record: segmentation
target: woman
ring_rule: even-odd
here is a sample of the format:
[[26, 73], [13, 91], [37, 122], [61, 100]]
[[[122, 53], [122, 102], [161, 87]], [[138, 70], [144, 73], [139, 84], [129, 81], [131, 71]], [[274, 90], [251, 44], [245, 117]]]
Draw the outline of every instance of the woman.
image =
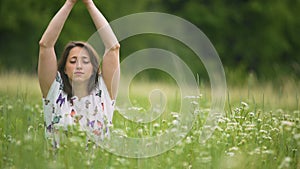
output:
[[79, 126], [80, 130], [88, 131], [86, 133], [95, 139], [102, 139], [109, 134], [109, 127], [112, 123], [112, 119], [114, 108], [114, 101], [116, 97], [119, 80], [119, 50], [120, 46], [106, 19], [97, 8], [92, 0], [82, 0], [92, 18], [95, 25], [105, 46], [105, 51], [100, 72], [99, 65], [98, 56], [94, 49], [88, 44], [84, 42], [70, 42], [66, 46], [62, 56], [57, 65], [56, 54], [54, 48], [56, 42], [60, 34], [64, 24], [69, 14], [77, 0], [67, 0], [50, 22], [39, 43], [40, 47], [38, 69], [38, 76], [41, 90], [43, 97], [43, 101], [46, 131], [46, 136], [53, 139], [56, 147], [58, 142], [57, 134], [60, 128], [66, 130], [72, 126]]

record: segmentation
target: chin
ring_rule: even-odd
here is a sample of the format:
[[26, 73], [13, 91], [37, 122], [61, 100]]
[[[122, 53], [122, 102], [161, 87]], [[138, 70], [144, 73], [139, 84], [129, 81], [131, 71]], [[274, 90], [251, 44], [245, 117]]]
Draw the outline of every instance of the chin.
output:
[[73, 78], [72, 81], [74, 83], [82, 83], [88, 81], [89, 79], [77, 77], [78, 78]]

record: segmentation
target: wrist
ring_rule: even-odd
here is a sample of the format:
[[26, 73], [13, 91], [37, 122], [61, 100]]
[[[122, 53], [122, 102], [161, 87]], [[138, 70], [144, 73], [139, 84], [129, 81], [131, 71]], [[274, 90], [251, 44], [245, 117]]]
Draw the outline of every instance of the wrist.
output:
[[68, 0], [64, 3], [67, 5], [74, 6], [76, 2], [76, 0]]
[[89, 1], [83, 1], [84, 5], [87, 7], [89, 7], [94, 6], [94, 2], [91, 0]]

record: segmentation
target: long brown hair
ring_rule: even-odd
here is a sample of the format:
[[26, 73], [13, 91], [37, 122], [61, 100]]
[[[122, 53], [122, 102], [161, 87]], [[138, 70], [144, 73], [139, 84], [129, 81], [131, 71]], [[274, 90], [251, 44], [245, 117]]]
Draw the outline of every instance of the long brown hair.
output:
[[100, 72], [99, 65], [99, 57], [97, 53], [91, 45], [85, 42], [79, 41], [74, 41], [70, 42], [66, 45], [62, 55], [59, 60], [58, 63], [58, 70], [60, 73], [63, 83], [63, 91], [68, 94], [68, 99], [69, 99], [73, 96], [72, 89], [72, 85], [71, 85], [68, 77], [65, 73], [65, 66], [71, 49], [75, 47], [80, 47], [84, 49], [88, 52], [92, 66], [93, 66], [93, 72], [89, 80], [88, 89], [88, 93], [90, 93], [95, 87], [98, 82], [98, 77]]

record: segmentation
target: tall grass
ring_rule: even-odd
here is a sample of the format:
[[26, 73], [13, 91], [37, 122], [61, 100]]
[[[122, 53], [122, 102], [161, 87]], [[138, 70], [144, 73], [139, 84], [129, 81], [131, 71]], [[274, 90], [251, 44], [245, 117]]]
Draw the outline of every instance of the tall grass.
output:
[[[299, 102], [298, 96], [299, 89], [295, 88], [294, 83], [288, 83], [281, 89], [285, 92], [278, 93], [278, 89], [273, 89], [272, 83], [262, 85], [256, 83], [247, 87], [235, 87], [229, 86], [228, 94], [230, 102], [227, 102], [225, 115], [218, 117], [216, 130], [210, 138], [203, 144], [200, 136], [205, 120], [203, 114], [209, 113], [210, 89], [206, 86], [200, 86], [202, 97], [194, 103], [195, 120], [192, 130], [172, 149], [155, 157], [139, 159], [116, 156], [96, 146], [92, 143], [86, 143], [85, 136], [80, 133], [72, 135], [63, 141], [59, 149], [53, 150], [44, 137], [43, 115], [40, 94], [36, 77], [19, 74], [1, 74], [0, 79], [0, 132], [0, 168], [123, 168], [154, 168], [238, 168], [300, 168], [299, 155], [300, 135]], [[175, 127], [172, 121], [179, 117], [170, 115], [169, 109], [173, 111], [172, 107], [176, 105], [176, 86], [171, 89], [168, 85], [165, 89], [167, 96], [172, 98], [167, 112], [154, 122], [147, 124], [139, 124], [126, 120], [116, 110], [114, 118], [114, 129], [129, 136], [140, 137], [146, 137], [170, 130]], [[149, 106], [147, 101], [149, 92], [157, 85], [164, 88], [163, 84], [138, 83], [131, 88], [139, 92], [130, 92], [133, 100], [137, 100], [136, 104], [145, 107]]]
[[33, 74], [30, 74], [32, 75], [17, 72], [1, 73], [0, 71], [0, 94], [4, 96], [9, 96], [9, 97], [13, 96], [22, 97], [28, 97], [27, 101], [31, 101], [32, 100], [36, 102], [41, 101], [41, 94], [38, 82], [37, 75]]

